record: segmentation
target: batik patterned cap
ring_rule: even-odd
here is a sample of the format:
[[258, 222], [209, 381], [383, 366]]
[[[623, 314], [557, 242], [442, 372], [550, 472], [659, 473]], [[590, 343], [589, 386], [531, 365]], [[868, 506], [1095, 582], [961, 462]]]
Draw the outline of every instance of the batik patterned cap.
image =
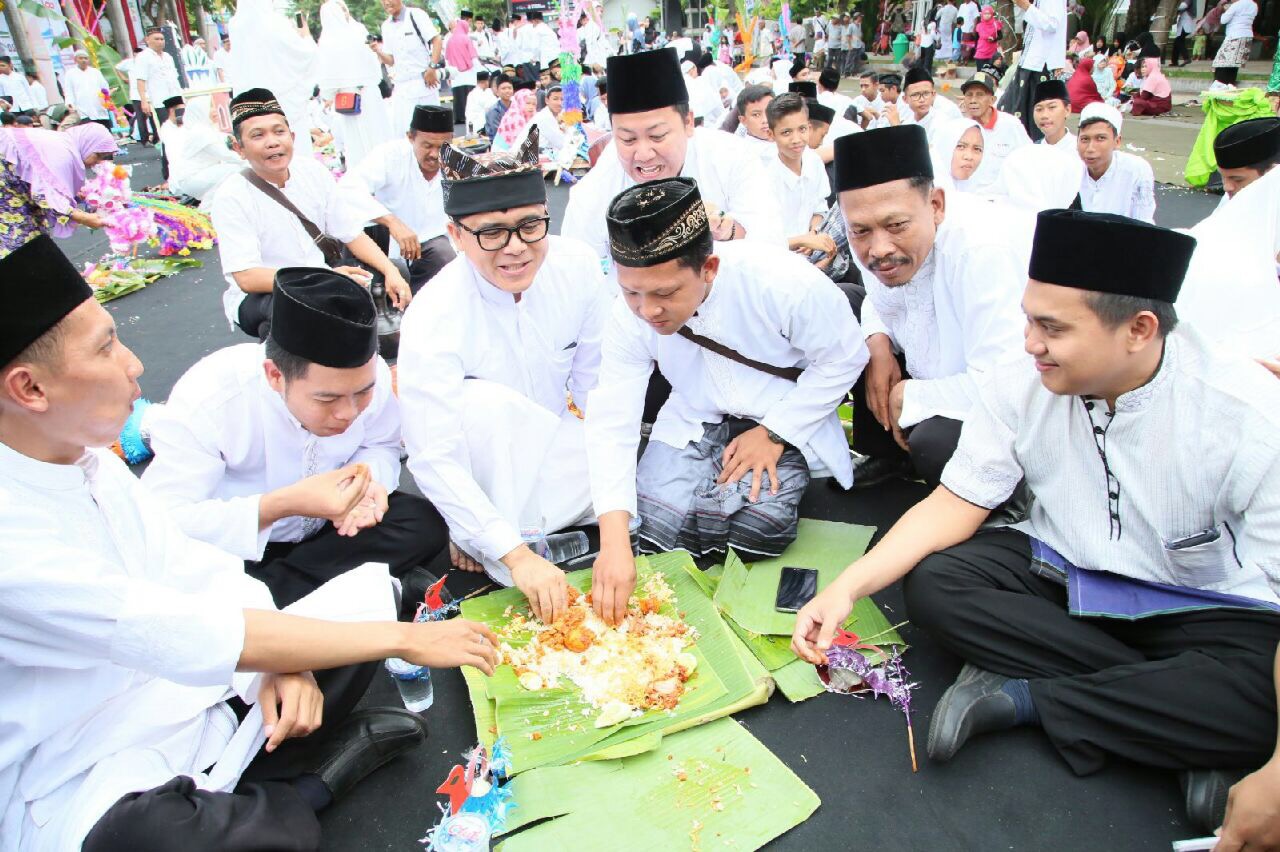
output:
[[270, 90], [263, 88], [252, 88], [241, 93], [231, 100], [229, 107], [233, 128], [249, 118], [272, 114], [285, 115], [284, 111], [274, 94]]
[[485, 212], [546, 203], [546, 188], [539, 161], [539, 127], [530, 126], [527, 138], [515, 152], [470, 154], [451, 145], [442, 146], [440, 155], [443, 178], [442, 187], [445, 214], [453, 218]]

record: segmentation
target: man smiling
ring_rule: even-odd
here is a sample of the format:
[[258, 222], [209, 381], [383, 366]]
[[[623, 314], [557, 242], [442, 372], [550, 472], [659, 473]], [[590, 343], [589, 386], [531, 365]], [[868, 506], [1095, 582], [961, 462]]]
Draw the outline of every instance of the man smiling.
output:
[[605, 286], [598, 261], [586, 247], [571, 239], [550, 236], [545, 184], [538, 163], [538, 132], [535, 127], [517, 153], [473, 158], [447, 145], [442, 151], [444, 206], [450, 236], [462, 254], [444, 268], [413, 302], [403, 321], [398, 378], [408, 465], [423, 493], [438, 507], [451, 529], [454, 564], [466, 570], [484, 570], [501, 583], [517, 586], [528, 598], [536, 615], [550, 622], [567, 604], [567, 585], [562, 570], [547, 560], [546, 535], [592, 518], [582, 421], [567, 406], [566, 389], [578, 410], [589, 411], [599, 360], [600, 334], [612, 292]]
[[783, 246], [784, 234], [775, 206], [760, 187], [769, 185], [760, 157], [731, 135], [709, 129], [695, 129], [686, 86], [674, 49], [670, 48], [608, 58], [607, 70], [610, 113], [613, 129], [612, 151], [604, 151], [594, 169], [571, 190], [562, 233], [586, 242], [606, 264], [610, 257], [605, 211], [618, 193], [638, 183], [681, 176], [695, 179], [709, 214], [713, 238], [720, 241], [739, 239], [761, 240]]
[[372, 200], [340, 189], [326, 168], [309, 156], [294, 160], [294, 135], [277, 100], [267, 89], [247, 89], [231, 101], [234, 148], [251, 168], [224, 180], [212, 204], [211, 215], [219, 236], [219, 251], [222, 268], [229, 285], [222, 301], [228, 320], [248, 334], [265, 340], [270, 326], [272, 291], [276, 270], [282, 267], [319, 267], [327, 264], [361, 283], [369, 282], [369, 274], [359, 267], [338, 265], [341, 244], [357, 259], [384, 275], [388, 294], [396, 307], [403, 307], [411, 298], [410, 288], [392, 262], [361, 229], [366, 221], [388, 217], [387, 210]]
[[[657, 552], [680, 548], [701, 555], [732, 549], [753, 556], [777, 556], [796, 536], [800, 499], [812, 475], [833, 476], [846, 488], [851, 482], [851, 460], [836, 408], [867, 362], [867, 351], [847, 299], [825, 275], [801, 257], [773, 246], [741, 241], [713, 246], [707, 213], [696, 183], [688, 178], [671, 178], [636, 186], [620, 194], [608, 211], [609, 239], [623, 298], [614, 301], [606, 328], [599, 384], [586, 417], [592, 498], [601, 526], [601, 550], [593, 573], [592, 604], [606, 621], [622, 616], [635, 583], [635, 567], [627, 529], [636, 518], [645, 548]], [[674, 386], [638, 465], [636, 461], [646, 386], [656, 363]]]

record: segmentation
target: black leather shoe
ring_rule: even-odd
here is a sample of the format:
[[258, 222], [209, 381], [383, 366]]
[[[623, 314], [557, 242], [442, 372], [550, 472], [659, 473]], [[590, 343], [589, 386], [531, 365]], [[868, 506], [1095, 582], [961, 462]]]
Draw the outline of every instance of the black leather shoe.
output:
[[942, 696], [933, 713], [928, 740], [928, 753], [932, 761], [943, 762], [950, 760], [969, 738], [985, 733], [1012, 728], [1016, 725], [1016, 712], [1013, 699], [1000, 690], [1008, 678], [966, 663], [955, 681]]
[[1224, 820], [1229, 789], [1247, 774], [1243, 771], [1221, 770], [1187, 770], [1178, 774], [1184, 798], [1185, 808], [1189, 824], [1203, 834], [1207, 836], [1221, 826]]
[[337, 801], [371, 773], [396, 757], [425, 743], [427, 738], [426, 724], [420, 716], [403, 708], [387, 707], [374, 707], [351, 713], [326, 741], [325, 755], [313, 770]]
[[862, 489], [874, 486], [895, 478], [910, 479], [914, 478], [914, 470], [909, 458], [904, 456], [885, 458], [869, 457], [865, 456], [854, 460], [853, 483], [852, 489]]
[[[420, 565], [411, 569], [401, 577], [402, 595], [398, 609], [402, 620], [412, 620], [419, 605], [423, 603], [427, 589], [440, 578]], [[447, 589], [444, 593], [447, 602], [448, 598]]]

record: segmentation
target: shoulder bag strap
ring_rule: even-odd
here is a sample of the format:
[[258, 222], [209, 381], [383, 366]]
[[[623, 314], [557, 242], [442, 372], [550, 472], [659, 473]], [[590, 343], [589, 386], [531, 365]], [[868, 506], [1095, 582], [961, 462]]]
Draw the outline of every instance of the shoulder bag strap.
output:
[[794, 382], [798, 381], [804, 371], [798, 367], [790, 367], [784, 368], [758, 361], [745, 356], [733, 349], [712, 339], [696, 333], [685, 326], [677, 330], [679, 335], [699, 346], [721, 356], [738, 363], [779, 378]]
[[242, 169], [241, 174], [248, 182], [295, 216], [315, 245], [322, 251], [326, 263], [332, 266], [341, 260], [341, 243], [335, 238], [326, 234], [300, 211], [279, 189], [249, 169]]

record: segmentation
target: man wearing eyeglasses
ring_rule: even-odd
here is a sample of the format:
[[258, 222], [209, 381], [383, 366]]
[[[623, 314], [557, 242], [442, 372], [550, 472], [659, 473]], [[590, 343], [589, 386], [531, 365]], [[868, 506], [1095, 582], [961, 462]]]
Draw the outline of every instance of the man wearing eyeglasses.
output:
[[905, 75], [902, 95], [910, 110], [899, 112], [901, 124], [920, 124], [925, 130], [927, 136], [932, 143], [935, 130], [948, 122], [962, 117], [959, 107], [946, 97], [938, 98], [933, 78], [924, 68], [912, 67]]
[[452, 564], [464, 570], [483, 570], [500, 583], [517, 586], [528, 598], [536, 616], [550, 623], [568, 604], [565, 574], [546, 558], [545, 536], [593, 518], [582, 423], [574, 409], [585, 412], [598, 375], [602, 329], [615, 291], [605, 285], [598, 258], [583, 242], [548, 235], [550, 219], [538, 156], [538, 133], [535, 127], [515, 155], [472, 157], [446, 144], [440, 152], [448, 233], [460, 252], [416, 297], [403, 319], [399, 360], [399, 389], [408, 466], [422, 492], [436, 505], [450, 527]]

